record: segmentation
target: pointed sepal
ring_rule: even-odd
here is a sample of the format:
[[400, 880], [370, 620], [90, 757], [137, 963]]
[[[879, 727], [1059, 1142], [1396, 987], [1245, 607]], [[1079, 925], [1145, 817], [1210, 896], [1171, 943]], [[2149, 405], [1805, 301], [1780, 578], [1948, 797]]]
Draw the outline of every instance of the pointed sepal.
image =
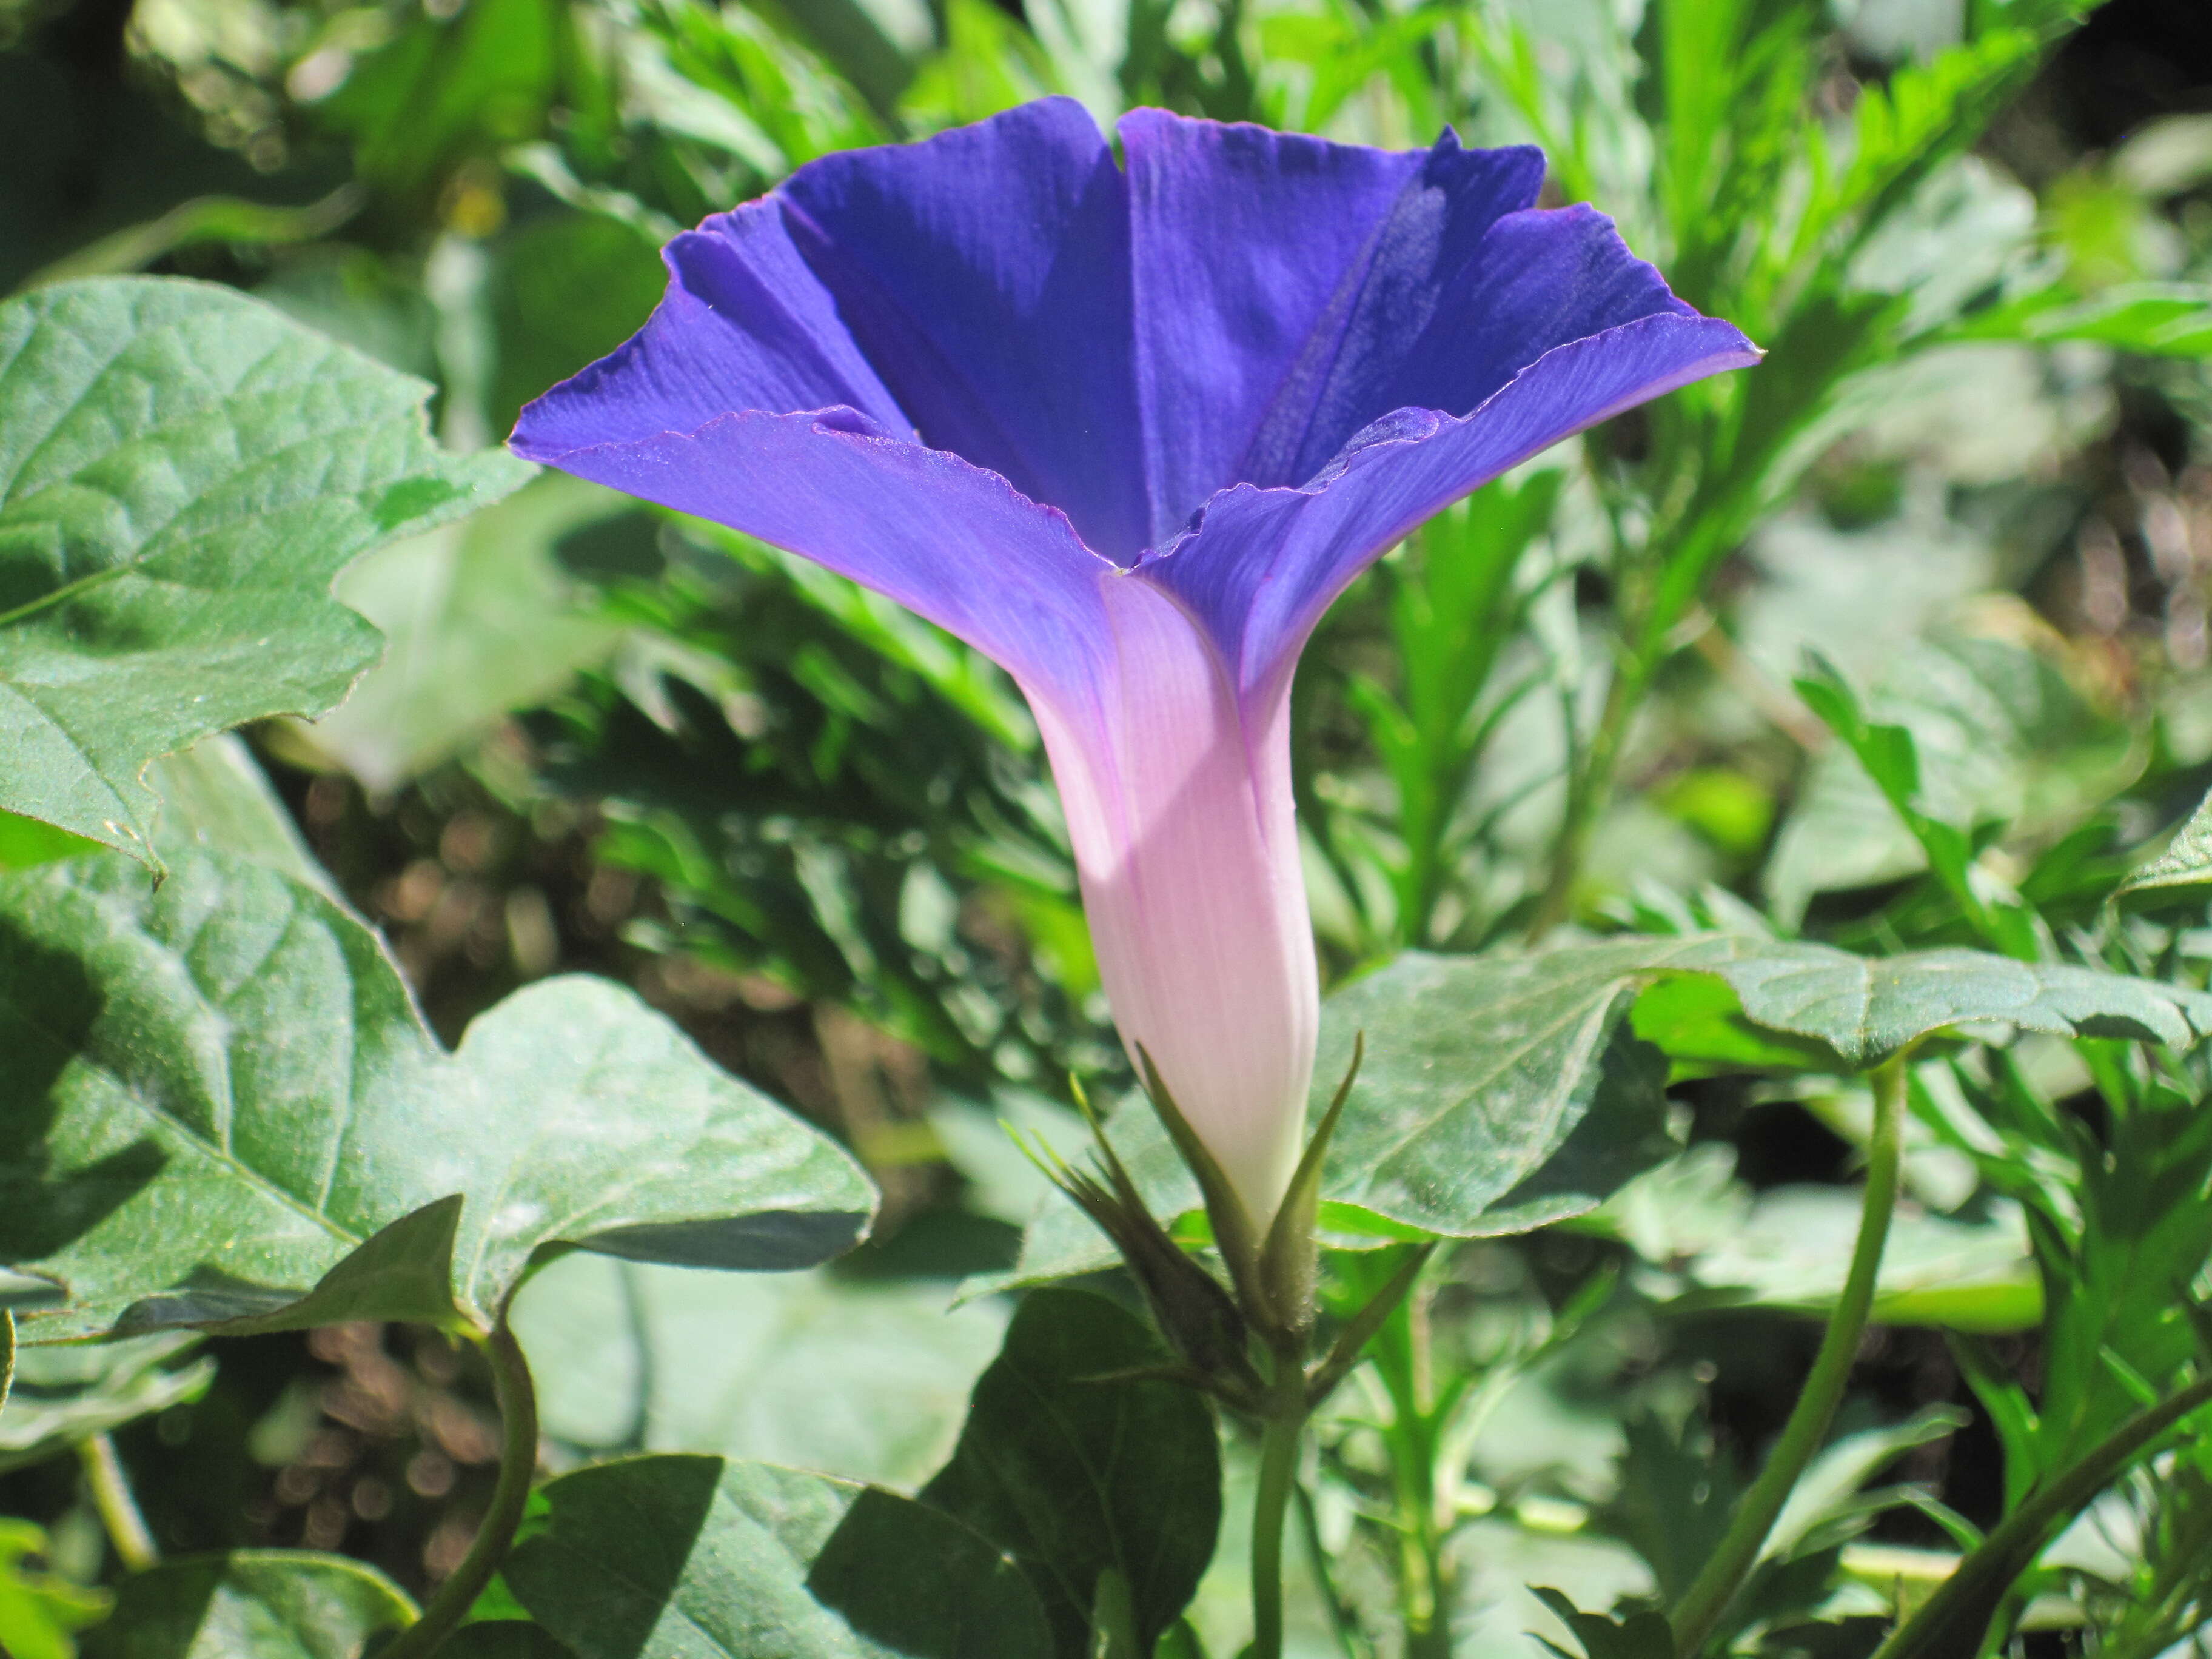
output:
[[1317, 1220], [1322, 1176], [1328, 1149], [1364, 1060], [1364, 1034], [1356, 1034], [1352, 1058], [1325, 1115], [1309, 1142], [1271, 1224], [1261, 1250], [1259, 1276], [1268, 1306], [1285, 1334], [1301, 1340], [1310, 1334], [1316, 1316], [1318, 1268]]

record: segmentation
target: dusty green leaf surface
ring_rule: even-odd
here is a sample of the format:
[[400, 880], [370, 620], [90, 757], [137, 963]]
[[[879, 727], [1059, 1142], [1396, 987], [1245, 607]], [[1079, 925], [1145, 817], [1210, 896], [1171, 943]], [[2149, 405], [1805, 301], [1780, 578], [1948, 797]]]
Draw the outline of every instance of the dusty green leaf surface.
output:
[[173, 279], [118, 278], [55, 285], [0, 306], [0, 806], [148, 858], [155, 799], [139, 778], [148, 762], [229, 726], [276, 713], [317, 714], [334, 705], [380, 652], [376, 631], [330, 594], [337, 570], [369, 547], [471, 512], [514, 489], [532, 470], [499, 451], [457, 457], [434, 443], [422, 412], [429, 389], [226, 289]]
[[1023, 1298], [999, 1358], [980, 1378], [955, 1456], [921, 1494], [1012, 1553], [1043, 1599], [1062, 1659], [1081, 1659], [1090, 1652], [1091, 1613], [1103, 1574], [1118, 1573], [1128, 1593], [1138, 1644], [1147, 1650], [1187, 1607], [1213, 1553], [1222, 1513], [1218, 1435], [1211, 1410], [1198, 1394], [1176, 1383], [1109, 1377], [1170, 1361], [1142, 1319], [1108, 1298], [1083, 1291], [1046, 1287]]
[[114, 1613], [85, 1638], [82, 1659], [358, 1659], [372, 1636], [412, 1624], [416, 1611], [404, 1593], [374, 1567], [344, 1557], [285, 1550], [254, 1550], [171, 1560], [124, 1579]]
[[0, 1263], [58, 1288], [58, 1296], [21, 1304], [25, 1339], [37, 1341], [197, 1324], [270, 1329], [362, 1317], [488, 1324], [537, 1251], [564, 1243], [639, 1259], [732, 1268], [792, 1268], [835, 1255], [859, 1237], [873, 1207], [866, 1177], [834, 1143], [705, 1060], [676, 1029], [613, 982], [578, 975], [536, 982], [477, 1018], [449, 1056], [425, 1028], [376, 936], [322, 896], [270, 870], [202, 854], [180, 861], [158, 889], [135, 864], [105, 854], [0, 878], [0, 1042], [24, 1059], [0, 1076]]
[[709, 1274], [577, 1253], [544, 1268], [516, 1301], [513, 1320], [536, 1373], [544, 1431], [586, 1456], [635, 1451], [714, 1453], [909, 1487], [928, 1478], [950, 1455], [977, 1377], [998, 1354], [1007, 1310], [996, 1300], [948, 1309], [949, 1287], [941, 1282], [854, 1282], [827, 1271], [778, 1274]]
[[881, 1490], [770, 1466], [672, 1455], [609, 1462], [559, 1478], [544, 1486], [503, 1575], [515, 1598], [554, 1638], [585, 1659], [1047, 1659], [1052, 1650], [1043, 1613], [1021, 1570], [995, 1547], [945, 1512]]
[[[1869, 958], [1821, 945], [1751, 935], [1710, 933], [1670, 938], [1626, 936], [1516, 958], [1406, 954], [1326, 1001], [1310, 1121], [1318, 1117], [1364, 1031], [1366, 1057], [1332, 1147], [1324, 1178], [1322, 1224], [1340, 1238], [1505, 1236], [1585, 1213], [1674, 1150], [1663, 1132], [1668, 1061], [1694, 1070], [1765, 1067], [1838, 1074], [1865, 1072], [1921, 1038], [1962, 1026], [2152, 1041], [2182, 1048], [2212, 1030], [2212, 997], [2183, 987], [1959, 949]], [[1183, 1216], [1197, 1208], [1198, 1193], [1149, 1109], [1139, 1100], [1116, 1112], [1109, 1130], [1157, 1215]], [[1115, 1259], [1086, 1218], [1055, 1194], [1030, 1228], [1011, 1282], [1035, 1282], [1099, 1270]]]

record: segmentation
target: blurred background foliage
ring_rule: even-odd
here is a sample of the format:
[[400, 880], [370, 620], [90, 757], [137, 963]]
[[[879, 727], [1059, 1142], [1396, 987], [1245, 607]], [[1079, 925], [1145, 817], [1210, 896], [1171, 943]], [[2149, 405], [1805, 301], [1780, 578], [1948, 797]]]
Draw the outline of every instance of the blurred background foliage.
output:
[[[625, 338], [659, 295], [659, 243], [832, 149], [916, 137], [1053, 92], [1108, 120], [1140, 102], [1376, 143], [1541, 142], [1550, 202], [1595, 201], [1693, 304], [1746, 327], [1768, 362], [1615, 421], [1437, 518], [1354, 588], [1308, 655], [1297, 692], [1298, 784], [1325, 967], [1338, 978], [1403, 949], [1481, 950], [1580, 930], [1771, 929], [1876, 952], [1948, 943], [2203, 979], [2212, 957], [2203, 887], [2185, 880], [2112, 906], [2116, 885], [2212, 786], [2212, 40], [2197, 0], [0, 0], [0, 289], [140, 270], [233, 284], [432, 385], [447, 443], [495, 442], [524, 401]], [[389, 636], [386, 659], [331, 717], [218, 741], [162, 769], [179, 834], [291, 836], [380, 927], [446, 1037], [520, 981], [577, 967], [628, 979], [716, 1055], [843, 1135], [886, 1185], [878, 1242], [835, 1270], [757, 1285], [579, 1259], [524, 1299], [556, 1462], [626, 1448], [720, 1449], [908, 1482], [934, 1467], [1005, 1322], [996, 1301], [944, 1313], [955, 1279], [1006, 1266], [1039, 1188], [992, 1117], [1054, 1127], [1067, 1073], [1121, 1081], [1034, 726], [998, 670], [890, 605], [775, 550], [550, 476], [472, 521], [372, 555], [337, 589]], [[1868, 1106], [1846, 1084], [1720, 1077], [1675, 1089], [1686, 1152], [1577, 1229], [1462, 1249], [1335, 1408], [1310, 1528], [1340, 1566], [1304, 1586], [1306, 1650], [1372, 1655], [1395, 1607], [1486, 1655], [1571, 1638], [1524, 1586], [1561, 1585], [1581, 1606], [1668, 1590], [1781, 1414], [1840, 1278]], [[2203, 1270], [2202, 1219], [2140, 1237], [2081, 1218], [2127, 1215], [2126, 1181], [2201, 1176], [2200, 1077], [2156, 1077], [2094, 1046], [2034, 1042], [1928, 1060], [1917, 1073], [1911, 1195], [1824, 1498], [1767, 1567], [1741, 1639], [1761, 1653], [1863, 1653], [1872, 1612], [2002, 1510], [2008, 1492], [2186, 1360], [2185, 1341], [2097, 1370], [2125, 1304]], [[106, 1554], [76, 1444], [118, 1450], [161, 1548], [279, 1541], [358, 1553], [417, 1589], [452, 1569], [483, 1506], [495, 1444], [474, 1364], [428, 1332], [343, 1328], [302, 1338], [28, 1358], [1, 1437], [0, 1508], [42, 1530], [0, 1534], [0, 1591], [61, 1632], [94, 1615]], [[2105, 1499], [2017, 1598], [2022, 1653], [2164, 1654], [2212, 1617], [2212, 1463], [2189, 1451]], [[1233, 1535], [1193, 1620], [1215, 1643], [1237, 1623]], [[52, 856], [52, 836], [0, 821], [0, 864]], [[1407, 1437], [1443, 1451], [1409, 1485]]]

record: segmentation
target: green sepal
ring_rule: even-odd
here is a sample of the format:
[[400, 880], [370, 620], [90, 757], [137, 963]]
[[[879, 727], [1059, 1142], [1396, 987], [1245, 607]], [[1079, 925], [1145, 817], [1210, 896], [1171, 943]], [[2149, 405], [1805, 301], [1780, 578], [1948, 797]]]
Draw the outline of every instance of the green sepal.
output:
[[1073, 1167], [1048, 1146], [1007, 1124], [1006, 1131], [1032, 1163], [1088, 1216], [1113, 1244], [1146, 1297], [1157, 1324], [1189, 1370], [1176, 1378], [1206, 1389], [1227, 1402], [1243, 1407], [1257, 1396], [1262, 1384], [1250, 1360], [1249, 1329], [1234, 1298], [1153, 1217], [1079, 1086], [1073, 1093], [1092, 1129], [1105, 1182]]
[[1410, 1291], [1442, 1241], [1432, 1239], [1413, 1247], [1383, 1285], [1345, 1325], [1325, 1358], [1310, 1373], [1306, 1389], [1309, 1410], [1323, 1401], [1359, 1360], [1366, 1346]]
[[1148, 1051], [1140, 1044], [1136, 1047], [1148, 1097], [1181, 1157], [1198, 1182], [1212, 1230], [1214, 1243], [1228, 1269], [1239, 1301], [1248, 1315], [1268, 1329], [1282, 1328], [1284, 1322], [1268, 1301], [1261, 1272], [1258, 1226], [1211, 1152], [1197, 1135], [1172, 1097]]
[[1261, 1250], [1259, 1276], [1272, 1311], [1283, 1322], [1285, 1332], [1302, 1343], [1311, 1333], [1316, 1312], [1316, 1291], [1318, 1273], [1317, 1226], [1322, 1178], [1327, 1152], [1364, 1060], [1364, 1031], [1355, 1034], [1352, 1058], [1328, 1109], [1307, 1146], [1270, 1227]]

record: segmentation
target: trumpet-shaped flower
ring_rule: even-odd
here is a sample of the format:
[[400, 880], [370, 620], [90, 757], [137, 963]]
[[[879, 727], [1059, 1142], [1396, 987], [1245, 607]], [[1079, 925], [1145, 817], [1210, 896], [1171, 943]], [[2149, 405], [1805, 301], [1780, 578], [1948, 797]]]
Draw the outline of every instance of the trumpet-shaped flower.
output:
[[1534, 210], [1544, 161], [1536, 149], [1384, 151], [1139, 110], [1121, 120], [1121, 165], [1080, 105], [1049, 99], [916, 144], [833, 154], [667, 246], [668, 293], [640, 334], [525, 410], [511, 443], [519, 454], [775, 543], [889, 595], [993, 657], [1018, 681], [1036, 716], [1062, 797], [1103, 980], [1125, 1042], [1141, 1048], [1261, 1226], [1297, 1161], [1318, 1016], [1316, 972], [1292, 808], [1286, 712], [1296, 658], [1328, 605], [1368, 562], [1439, 508], [1559, 440], [1644, 400], [1758, 356], [1735, 328], [1695, 313], [1589, 208]]

